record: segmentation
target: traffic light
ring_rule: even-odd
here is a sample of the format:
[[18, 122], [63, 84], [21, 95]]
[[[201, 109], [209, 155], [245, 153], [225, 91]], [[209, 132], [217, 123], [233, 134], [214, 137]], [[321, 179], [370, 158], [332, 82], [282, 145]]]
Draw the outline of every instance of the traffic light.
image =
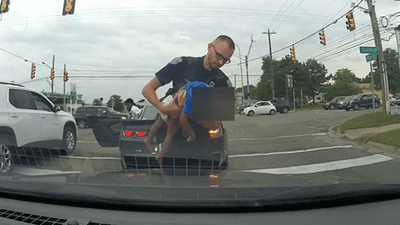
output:
[[325, 35], [324, 30], [321, 30], [319, 33], [320, 43], [324, 45], [326, 45]]
[[74, 12], [75, 4], [76, 0], [64, 0], [64, 5], [62, 15], [70, 14], [74, 14]]
[[34, 63], [32, 63], [31, 74], [31, 78], [32, 80], [35, 76], [35, 69], [36, 67]]
[[64, 82], [66, 82], [68, 81], [68, 72], [66, 71], [64, 71], [64, 80], [63, 78]]
[[347, 21], [346, 22], [347, 27], [346, 25], [346, 27], [349, 31], [353, 31], [355, 28], [355, 24], [353, 16], [353, 14], [354, 13], [350, 12], [346, 14]]
[[53, 80], [55, 76], [55, 72], [54, 69], [51, 69], [51, 74], [50, 79]]
[[1, 4], [0, 9], [2, 12], [3, 13], [7, 12], [9, 11], [9, 7], [8, 7], [10, 3], [10, 0], [1, 0]]
[[291, 55], [292, 61], [295, 61], [296, 60], [295, 53], [295, 49], [293, 45], [290, 49], [290, 53]]

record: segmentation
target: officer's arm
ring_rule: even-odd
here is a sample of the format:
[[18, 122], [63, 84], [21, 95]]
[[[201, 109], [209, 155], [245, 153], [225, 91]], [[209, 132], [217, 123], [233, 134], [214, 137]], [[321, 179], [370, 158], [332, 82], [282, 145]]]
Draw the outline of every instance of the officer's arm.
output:
[[143, 88], [142, 92], [143, 96], [154, 106], [163, 113], [171, 116], [174, 118], [178, 117], [180, 114], [180, 108], [175, 104], [173, 104], [163, 105], [160, 101], [157, 96], [156, 91], [160, 86], [162, 86], [160, 82], [157, 77], [155, 77]]

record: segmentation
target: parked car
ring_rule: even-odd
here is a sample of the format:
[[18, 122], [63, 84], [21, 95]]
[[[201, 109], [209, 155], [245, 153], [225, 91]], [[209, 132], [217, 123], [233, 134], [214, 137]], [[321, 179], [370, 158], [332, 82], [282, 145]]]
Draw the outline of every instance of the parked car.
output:
[[238, 112], [240, 115], [244, 115], [244, 109], [252, 105], [257, 102], [259, 101], [257, 100], [255, 100], [249, 99], [247, 103], [247, 104], [242, 105], [237, 108]]
[[389, 97], [389, 101], [387, 102], [391, 105], [389, 106], [394, 106], [396, 103], [396, 99], [392, 94], [388, 94], [390, 95], [387, 97]]
[[396, 104], [399, 106], [400, 106], [400, 96], [399, 94], [396, 98], [395, 103]]
[[79, 128], [92, 127], [97, 123], [99, 119], [127, 119], [127, 114], [120, 113], [113, 110], [113, 109], [101, 106], [82, 106], [77, 109], [75, 115], [74, 115], [77, 125], [78, 123]]
[[336, 97], [330, 101], [323, 104], [323, 108], [326, 110], [335, 110], [333, 109], [338, 108], [340, 102], [344, 100], [347, 97], [345, 96], [338, 96]]
[[337, 109], [345, 109], [345, 107], [354, 95], [350, 95], [352, 96], [347, 96], [341, 101], [339, 101], [339, 103], [337, 107], [339, 108]]
[[[357, 110], [360, 108], [367, 108], [365, 109], [372, 108], [373, 106], [373, 94], [369, 93], [365, 94], [361, 94], [355, 95], [347, 102], [347, 105], [345, 105], [345, 108], [348, 112], [350, 109]], [[380, 100], [375, 94], [375, 108], [378, 108], [380, 105]]]
[[0, 173], [8, 173], [12, 167], [12, 156], [18, 148], [27, 148], [31, 147], [40, 151], [41, 148], [52, 149], [60, 149], [69, 155], [75, 150], [77, 139], [76, 124], [72, 115], [60, 110], [60, 107], [56, 106], [45, 96], [41, 93], [32, 89], [29, 89], [21, 85], [0, 82], [0, 168]]
[[283, 113], [288, 113], [290, 109], [291, 105], [289, 101], [284, 99], [276, 99], [278, 100], [274, 100], [270, 101], [275, 107], [278, 112]]
[[251, 106], [244, 109], [244, 114], [248, 115], [249, 116], [253, 116], [257, 114], [266, 114], [275, 115], [276, 113], [276, 107], [269, 101], [259, 101], [257, 102]]
[[[175, 175], [201, 175], [213, 173], [226, 169], [228, 165], [227, 135], [223, 125], [217, 130], [208, 130], [197, 123], [189, 119], [189, 123], [196, 134], [196, 140], [192, 142], [188, 142], [186, 138], [182, 136], [182, 129], [180, 128], [174, 137], [171, 145], [163, 157], [162, 162], [162, 168], [164, 173]], [[138, 120], [117, 120], [105, 119], [98, 122], [92, 130], [100, 146], [105, 147], [119, 147], [121, 156], [122, 169], [127, 170], [141, 172], [160, 168], [160, 164], [155, 159], [155, 155], [151, 154], [144, 143], [144, 141], [156, 119], [156, 115], [160, 112], [153, 106], [149, 104], [144, 107]], [[166, 135], [166, 130], [161, 126], [153, 140], [154, 145], [157, 146], [158, 150], [162, 148], [162, 143]]]

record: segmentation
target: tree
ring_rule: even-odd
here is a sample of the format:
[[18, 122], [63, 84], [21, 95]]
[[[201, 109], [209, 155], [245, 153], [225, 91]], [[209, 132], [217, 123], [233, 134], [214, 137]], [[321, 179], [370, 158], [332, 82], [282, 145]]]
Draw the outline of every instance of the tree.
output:
[[394, 94], [400, 92], [400, 77], [399, 56], [397, 51], [393, 49], [388, 48], [384, 50], [384, 57], [386, 65], [387, 73], [388, 77], [389, 91]]
[[339, 69], [335, 74], [334, 76], [330, 76], [328, 77], [333, 79], [335, 83], [327, 85], [324, 89], [325, 94], [324, 97], [327, 101], [329, 101], [338, 96], [348, 96], [360, 93], [362, 92], [361, 88], [355, 85], [353, 81], [355, 76], [350, 70], [346, 69]]
[[327, 70], [324, 65], [319, 63], [314, 59], [309, 59], [304, 65], [304, 66], [308, 72], [309, 73], [306, 72], [304, 76], [306, 79], [303, 81], [305, 90], [307, 95], [312, 96], [313, 100], [315, 95], [319, 93], [323, 87], [323, 85], [327, 80], [326, 73], [327, 75]]
[[98, 98], [94, 99], [92, 105], [97, 106], [101, 106], [102, 102], [98, 99], [96, 99]]
[[[109, 108], [113, 108], [115, 111], [122, 112], [124, 109], [124, 105], [121, 97], [122, 96], [118, 95], [115, 94], [111, 96], [109, 100], [106, 104]], [[114, 104], [114, 108], [113, 106]]]
[[[256, 87], [254, 85], [249, 85], [250, 94]], [[247, 85], [245, 85], [244, 88], [244, 96], [248, 95], [247, 94]], [[238, 92], [242, 93], [242, 87], [238, 87], [236, 90], [237, 93], [240, 93]]]

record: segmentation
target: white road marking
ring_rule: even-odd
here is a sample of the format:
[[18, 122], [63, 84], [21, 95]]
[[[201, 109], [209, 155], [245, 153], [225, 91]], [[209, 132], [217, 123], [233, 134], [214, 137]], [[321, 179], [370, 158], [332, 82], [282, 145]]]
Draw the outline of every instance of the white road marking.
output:
[[96, 141], [77, 141], [77, 143], [93, 143], [98, 144], [98, 142]]
[[322, 136], [327, 135], [326, 131], [325, 133], [321, 133], [307, 134], [298, 135], [280, 136], [274, 137], [256, 138], [238, 138], [228, 139], [228, 141], [237, 141], [254, 140], [261, 140], [272, 139], [289, 138], [299, 137], [312, 136]]
[[314, 151], [325, 150], [329, 149], [346, 148], [351, 148], [354, 146], [350, 145], [347, 145], [343, 146], [335, 146], [325, 147], [315, 148], [303, 150], [290, 151], [282, 152], [261, 153], [248, 154], [238, 155], [232, 155], [228, 156], [229, 158], [242, 157], [249, 157], [260, 156], [277, 155], [292, 154], [309, 152]]
[[44, 169], [28, 168], [22, 167], [24, 168], [15, 168], [14, 171], [16, 173], [32, 176], [49, 175], [70, 174], [73, 174], [82, 173], [82, 171], [64, 171], [54, 170]]
[[268, 169], [242, 170], [244, 172], [264, 173], [271, 174], [306, 174], [322, 172], [342, 169], [373, 164], [388, 161], [393, 159], [383, 155], [377, 154], [379, 155], [373, 155], [354, 159], [334, 161], [330, 162], [313, 164], [307, 165], [288, 167]]

